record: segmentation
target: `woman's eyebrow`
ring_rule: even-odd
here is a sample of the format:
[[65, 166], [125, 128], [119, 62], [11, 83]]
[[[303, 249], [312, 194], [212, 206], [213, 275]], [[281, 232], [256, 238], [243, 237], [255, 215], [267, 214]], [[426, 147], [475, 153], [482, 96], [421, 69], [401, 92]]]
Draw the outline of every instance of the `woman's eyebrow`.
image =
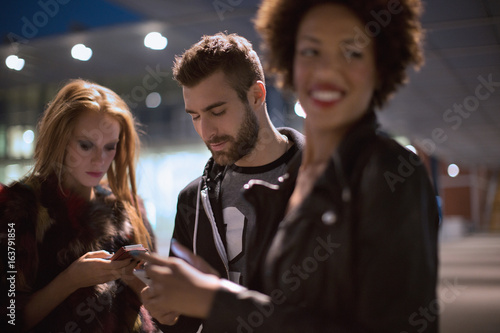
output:
[[322, 42], [319, 39], [313, 36], [305, 34], [297, 36], [297, 40], [309, 41], [310, 42], [319, 44]]

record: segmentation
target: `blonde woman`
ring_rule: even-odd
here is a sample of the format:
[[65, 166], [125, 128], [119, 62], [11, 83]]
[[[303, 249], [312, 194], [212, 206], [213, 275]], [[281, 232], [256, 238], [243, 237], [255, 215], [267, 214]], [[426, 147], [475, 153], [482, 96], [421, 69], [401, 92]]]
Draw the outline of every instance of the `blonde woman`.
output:
[[[111, 261], [111, 254], [126, 245], [140, 243], [154, 251], [154, 237], [136, 192], [135, 175], [135, 164], [139, 146], [139, 140], [133, 117], [124, 101], [114, 92], [100, 85], [82, 80], [73, 80], [63, 87], [46, 109], [38, 125], [38, 136], [34, 153], [35, 162], [32, 172], [24, 179], [0, 188], [0, 217], [2, 253], [9, 253], [8, 245], [15, 249], [15, 267], [7, 268], [8, 261], [2, 256], [2, 274], [15, 270], [15, 325], [6, 322], [6, 328], [37, 332], [148, 332], [156, 330], [150, 317], [141, 305], [138, 295], [144, 286], [132, 273], [137, 260]], [[13, 280], [2, 279], [2, 289]], [[9, 317], [4, 313], [2, 321]], [[102, 181], [106, 175], [107, 185]], [[4, 312], [9, 304], [2, 306]]]

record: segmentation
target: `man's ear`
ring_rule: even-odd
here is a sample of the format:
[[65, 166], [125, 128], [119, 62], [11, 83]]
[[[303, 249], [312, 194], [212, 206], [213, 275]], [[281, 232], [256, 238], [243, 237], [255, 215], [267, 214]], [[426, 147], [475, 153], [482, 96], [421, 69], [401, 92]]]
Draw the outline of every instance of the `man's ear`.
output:
[[255, 107], [259, 106], [265, 103], [266, 95], [266, 90], [265, 85], [262, 81], [258, 80], [250, 87], [248, 94], [249, 101], [250, 105], [254, 106]]

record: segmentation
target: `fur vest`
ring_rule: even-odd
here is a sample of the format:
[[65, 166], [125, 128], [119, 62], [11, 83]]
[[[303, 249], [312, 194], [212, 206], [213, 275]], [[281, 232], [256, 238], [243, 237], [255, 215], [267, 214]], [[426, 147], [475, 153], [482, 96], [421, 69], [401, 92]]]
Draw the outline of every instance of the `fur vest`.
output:
[[[122, 202], [117, 199], [109, 189], [99, 186], [95, 188], [96, 199], [89, 203], [74, 194], [61, 191], [55, 177], [45, 181], [17, 182], [5, 187], [0, 187], [0, 242], [2, 253], [0, 264], [2, 276], [8, 271], [9, 259], [3, 254], [8, 252], [9, 229], [15, 229], [15, 283], [16, 327], [20, 328], [23, 321], [22, 315], [24, 307], [31, 294], [44, 287], [73, 262], [89, 251], [106, 250], [111, 253], [133, 242], [133, 229]], [[73, 293], [31, 331], [36, 332], [66, 332], [69, 326], [71, 332], [150, 332], [155, 330], [152, 320], [135, 293], [120, 280], [80, 289]], [[9, 318], [5, 312], [7, 304], [2, 304], [2, 321]], [[3, 290], [10, 285], [5, 276], [1, 280]], [[6, 324], [10, 331], [14, 327], [10, 324]], [[150, 229], [146, 219], [146, 228]]]

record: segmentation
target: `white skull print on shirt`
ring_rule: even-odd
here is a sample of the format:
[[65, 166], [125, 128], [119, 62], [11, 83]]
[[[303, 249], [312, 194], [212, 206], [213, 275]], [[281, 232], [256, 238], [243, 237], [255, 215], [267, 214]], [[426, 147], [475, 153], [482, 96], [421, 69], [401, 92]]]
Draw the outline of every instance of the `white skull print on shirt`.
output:
[[248, 183], [251, 179], [260, 179], [272, 184], [278, 184], [278, 178], [286, 172], [287, 163], [296, 151], [295, 149], [291, 149], [274, 162], [263, 166], [255, 167], [240, 167], [233, 165], [228, 167], [224, 176], [222, 183], [222, 202], [224, 225], [225, 227], [226, 249], [229, 267], [229, 276], [230, 280], [236, 283], [245, 285], [247, 251], [251, 251], [253, 244], [247, 244], [249, 240], [250, 232], [255, 226], [255, 214], [252, 208], [242, 195], [243, 186]]

